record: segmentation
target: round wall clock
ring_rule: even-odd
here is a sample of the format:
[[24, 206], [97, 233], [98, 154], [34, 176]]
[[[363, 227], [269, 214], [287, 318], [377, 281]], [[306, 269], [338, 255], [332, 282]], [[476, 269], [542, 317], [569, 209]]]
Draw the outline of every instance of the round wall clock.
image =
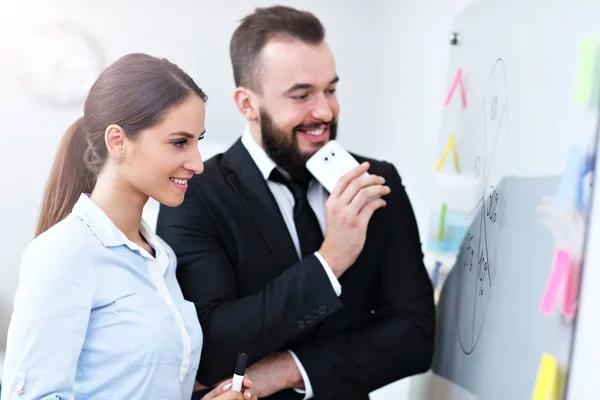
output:
[[100, 46], [90, 34], [75, 25], [66, 23], [55, 23], [43, 27], [33, 32], [20, 51], [19, 66], [21, 81], [26, 90], [39, 101], [50, 105], [61, 106], [80, 105], [85, 99], [91, 87], [102, 70], [104, 62]]

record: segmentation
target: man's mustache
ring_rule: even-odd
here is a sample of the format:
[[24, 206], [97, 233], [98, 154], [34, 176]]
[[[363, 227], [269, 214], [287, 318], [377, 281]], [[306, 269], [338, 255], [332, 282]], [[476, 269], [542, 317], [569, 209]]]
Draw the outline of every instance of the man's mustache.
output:
[[315, 121], [308, 124], [302, 124], [297, 126], [292, 130], [296, 131], [302, 129], [300, 130], [305, 130], [316, 129], [321, 127], [324, 125], [327, 127], [331, 126], [334, 122], [334, 119], [331, 120], [327, 122], [321, 121]]

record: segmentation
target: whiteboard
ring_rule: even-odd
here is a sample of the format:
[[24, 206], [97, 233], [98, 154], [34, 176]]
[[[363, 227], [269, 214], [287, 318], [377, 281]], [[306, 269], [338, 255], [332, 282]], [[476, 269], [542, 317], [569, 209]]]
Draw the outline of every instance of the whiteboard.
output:
[[[581, 261], [574, 270], [578, 279], [587, 236], [593, 174], [589, 173], [580, 181], [583, 203], [578, 212], [570, 210], [575, 194], [571, 189], [565, 211], [555, 203], [574, 149], [581, 151], [580, 164], [592, 167], [596, 150], [598, 111], [594, 101], [580, 103], [575, 100], [581, 42], [591, 34], [600, 40], [600, 2], [589, 0], [489, 0], [476, 2], [462, 11], [455, 20], [458, 43], [452, 47], [447, 79], [449, 89], [461, 69], [466, 108], [457, 89], [442, 113], [440, 154], [450, 135], [454, 135], [461, 173], [477, 180], [480, 195], [470, 215], [473, 219], [442, 289], [438, 304], [438, 323], [432, 385], [437, 387], [435, 399], [459, 398], [454, 390], [442, 390], [441, 382], [452, 383], [476, 399], [524, 399], [532, 397], [542, 353], [547, 352], [555, 358], [562, 372], [569, 372], [576, 320], [563, 316], [560, 305], [562, 298], [558, 296], [557, 305], [548, 316], [539, 309], [554, 265], [555, 248], [567, 248], [573, 258]], [[452, 163], [445, 163], [443, 172], [451, 173]], [[563, 374], [558, 384], [564, 389], [567, 376]]]

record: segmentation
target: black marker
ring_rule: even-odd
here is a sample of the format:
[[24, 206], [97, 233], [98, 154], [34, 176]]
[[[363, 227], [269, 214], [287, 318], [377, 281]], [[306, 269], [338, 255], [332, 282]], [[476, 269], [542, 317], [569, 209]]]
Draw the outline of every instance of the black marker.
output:
[[234, 374], [232, 384], [231, 390], [238, 391], [236, 392], [241, 392], [243, 382], [245, 374], [245, 371], [247, 363], [247, 353], [239, 353], [237, 360]]

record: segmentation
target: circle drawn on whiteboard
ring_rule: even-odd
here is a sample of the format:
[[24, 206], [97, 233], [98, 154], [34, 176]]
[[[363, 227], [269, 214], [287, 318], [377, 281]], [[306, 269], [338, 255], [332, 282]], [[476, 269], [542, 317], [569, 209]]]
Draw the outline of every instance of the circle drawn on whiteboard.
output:
[[19, 60], [20, 77], [23, 87], [37, 100], [47, 104], [62, 106], [79, 105], [84, 101], [91, 87], [101, 72], [104, 62], [100, 46], [90, 34], [75, 25], [67, 23], [53, 23], [45, 26], [33, 32], [21, 49]]
[[477, 215], [466, 236], [457, 260], [459, 287], [457, 297], [457, 327], [460, 346], [465, 354], [471, 354], [475, 348], [480, 337], [493, 284], [493, 271], [497, 264], [499, 238], [502, 225], [502, 211], [506, 203], [502, 191], [501, 178], [506, 175], [507, 136], [505, 119], [507, 110], [507, 90], [505, 69], [503, 60], [499, 58], [495, 62], [486, 85], [481, 105], [483, 118], [482, 132], [479, 145], [480, 153], [475, 159], [482, 189]]

